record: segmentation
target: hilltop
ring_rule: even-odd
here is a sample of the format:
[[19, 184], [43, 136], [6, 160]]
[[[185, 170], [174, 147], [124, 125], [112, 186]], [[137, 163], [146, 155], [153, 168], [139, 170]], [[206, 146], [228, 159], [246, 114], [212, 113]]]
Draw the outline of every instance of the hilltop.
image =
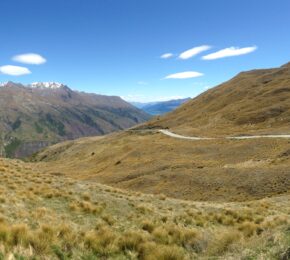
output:
[[131, 127], [148, 120], [150, 116], [116, 96], [107, 96], [74, 91], [67, 86], [56, 82], [38, 82], [25, 86], [18, 83], [8, 82], [0, 85], [0, 154], [9, 157], [23, 157], [31, 154], [48, 145], [65, 140], [78, 138], [84, 136], [101, 135]]
[[288, 133], [290, 129], [289, 125], [290, 121], [290, 62], [278, 68], [254, 70], [240, 73], [232, 79], [222, 84], [203, 93], [180, 107], [174, 111], [162, 117], [155, 118], [147, 124], [143, 125], [142, 128], [168, 128], [177, 133], [189, 135], [214, 136], [223, 136], [231, 134], [274, 133]]

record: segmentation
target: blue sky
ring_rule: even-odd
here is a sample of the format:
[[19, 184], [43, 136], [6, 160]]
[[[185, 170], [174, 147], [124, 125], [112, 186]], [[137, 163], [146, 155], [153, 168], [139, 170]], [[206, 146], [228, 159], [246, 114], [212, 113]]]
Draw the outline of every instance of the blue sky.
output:
[[[0, 14], [0, 82], [11, 81], [26, 83], [38, 81], [55, 81], [65, 83], [73, 89], [103, 94], [122, 96], [128, 100], [141, 101], [148, 101], [168, 99], [175, 97], [193, 97], [210, 87], [214, 86], [230, 78], [241, 71], [257, 68], [277, 67], [290, 61], [290, 0], [284, 0], [158, 0], [8, 0], [0, 0]], [[171, 52], [172, 56], [162, 60], [161, 55]], [[6, 75], [15, 72], [15, 67], [10, 66], [16, 66], [16, 73], [25, 75], [18, 76]], [[20, 56], [30, 52], [41, 56]], [[227, 55], [242, 54], [238, 56], [222, 57]], [[194, 47], [192, 53], [184, 53]], [[237, 49], [227, 49], [233, 46]]]

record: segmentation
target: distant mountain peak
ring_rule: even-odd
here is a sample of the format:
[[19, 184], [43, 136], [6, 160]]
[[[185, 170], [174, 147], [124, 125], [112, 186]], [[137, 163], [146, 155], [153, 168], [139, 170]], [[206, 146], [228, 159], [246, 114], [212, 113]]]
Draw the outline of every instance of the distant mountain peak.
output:
[[26, 86], [31, 88], [48, 89], [57, 89], [61, 88], [66, 86], [65, 85], [61, 83], [55, 82], [36, 82], [32, 83]]
[[0, 87], [5, 87], [8, 83], [9, 82], [0, 82]]

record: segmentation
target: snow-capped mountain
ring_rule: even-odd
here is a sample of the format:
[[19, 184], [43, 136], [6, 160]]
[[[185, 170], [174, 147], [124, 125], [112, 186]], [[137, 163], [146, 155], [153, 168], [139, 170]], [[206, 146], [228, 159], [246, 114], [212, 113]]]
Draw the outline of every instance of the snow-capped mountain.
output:
[[0, 87], [5, 87], [8, 83], [9, 82], [0, 82]]
[[45, 146], [61, 141], [73, 139], [86, 136], [99, 135], [105, 134], [124, 129], [143, 122], [150, 118], [146, 113], [132, 106], [120, 98], [115, 96], [107, 96], [74, 91], [64, 84], [53, 82], [39, 82], [28, 85], [19, 83], [9, 82], [0, 88], [0, 137], [5, 137], [4, 141], [0, 140], [0, 153], [5, 150], [4, 155], [8, 157], [19, 157], [28, 156], [37, 151]]
[[27, 86], [31, 88], [50, 89], [57, 89], [62, 87], [66, 85], [56, 82], [35, 82], [33, 83], [32, 83], [28, 85]]

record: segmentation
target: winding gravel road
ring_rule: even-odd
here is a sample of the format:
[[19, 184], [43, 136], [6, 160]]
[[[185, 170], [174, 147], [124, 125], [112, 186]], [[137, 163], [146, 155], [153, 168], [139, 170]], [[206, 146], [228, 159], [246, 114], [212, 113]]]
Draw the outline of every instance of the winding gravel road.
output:
[[[290, 135], [255, 135], [251, 136], [232, 136], [222, 138], [224, 139], [232, 139], [237, 140], [250, 139], [269, 138], [290, 138]], [[160, 129], [159, 132], [165, 135], [175, 138], [191, 140], [207, 140], [222, 139], [220, 138], [216, 138], [198, 137], [193, 137], [185, 136], [173, 133], [168, 130], [162, 129]]]

